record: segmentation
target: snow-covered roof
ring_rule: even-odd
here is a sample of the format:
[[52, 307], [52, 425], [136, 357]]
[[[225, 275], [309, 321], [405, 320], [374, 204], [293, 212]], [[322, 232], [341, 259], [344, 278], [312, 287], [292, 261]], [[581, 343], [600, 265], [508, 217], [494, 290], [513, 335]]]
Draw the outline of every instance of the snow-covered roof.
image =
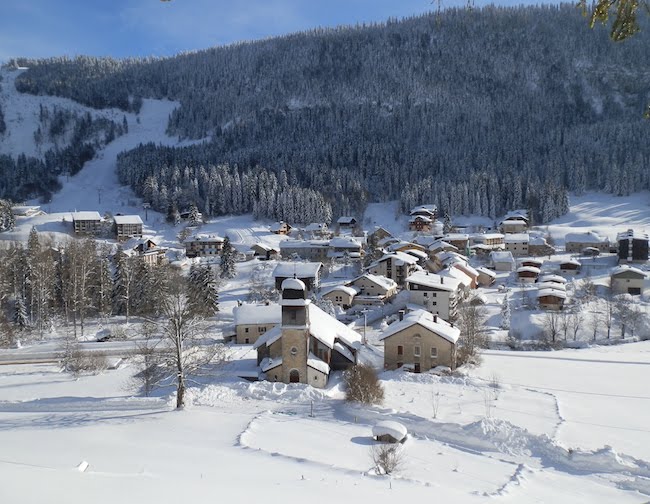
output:
[[272, 276], [275, 278], [293, 278], [294, 276], [298, 278], [315, 278], [322, 267], [322, 263], [318, 262], [284, 262], [278, 264], [274, 270]]
[[561, 299], [565, 299], [567, 298], [567, 294], [563, 291], [556, 289], [543, 289], [536, 292], [537, 297], [540, 297], [553, 296]]
[[[336, 340], [339, 340], [351, 348], [358, 348], [361, 343], [361, 337], [358, 333], [328, 314], [312, 303], [307, 305], [309, 324], [309, 333], [330, 349], [334, 347]], [[258, 348], [264, 345], [269, 346], [282, 337], [282, 325], [277, 325], [262, 335], [254, 344], [254, 348]]]
[[484, 267], [478, 267], [477, 269], [477, 273], [486, 275], [492, 278], [496, 278], [497, 274], [494, 271]]
[[331, 293], [336, 291], [340, 291], [345, 293], [351, 296], [356, 296], [360, 290], [354, 286], [346, 285], [338, 285], [326, 289], [322, 291], [321, 295], [323, 296]]
[[422, 309], [418, 309], [405, 315], [403, 320], [394, 322], [383, 331], [379, 338], [381, 340], [388, 338], [405, 329], [414, 325], [418, 325], [433, 332], [452, 343], [456, 343], [460, 335], [460, 329], [454, 326], [440, 317]]
[[398, 243], [401, 241], [400, 240], [392, 236], [387, 236], [387, 237], [380, 239], [377, 243], [378, 246], [383, 247], [390, 244], [394, 243]]
[[100, 221], [102, 216], [96, 211], [78, 211], [72, 213], [72, 219], [76, 221]]
[[505, 219], [501, 221], [501, 225], [527, 225], [527, 222], [522, 219], [510, 218], [509, 219]]
[[449, 233], [444, 236], [443, 239], [447, 241], [456, 241], [467, 240], [469, 239], [469, 235], [464, 233]]
[[518, 210], [513, 210], [506, 213], [503, 220], [513, 219], [518, 220], [523, 219], [528, 220], [528, 211], [525, 209], [516, 209]]
[[325, 223], [311, 223], [305, 227], [305, 231], [322, 231], [327, 229], [327, 224]]
[[275, 368], [282, 365], [282, 358], [274, 358], [274, 359], [267, 357], [262, 360], [260, 364], [260, 368], [262, 372], [266, 372], [271, 369]]
[[500, 233], [484, 233], [482, 234], [476, 234], [472, 236], [473, 240], [476, 241], [481, 242], [485, 240], [496, 239], [504, 239], [504, 235]]
[[413, 265], [418, 263], [418, 259], [409, 254], [400, 251], [396, 251], [389, 254], [384, 255], [378, 262], [382, 262], [390, 258], [394, 260], [396, 265], [400, 266], [405, 264], [409, 264]]
[[426, 213], [433, 215], [435, 214], [437, 210], [437, 206], [435, 205], [421, 205], [415, 207], [410, 211], [410, 215], [412, 215], [419, 212]]
[[580, 261], [573, 259], [568, 259], [570, 260], [565, 260], [560, 263], [560, 266], [565, 265], [569, 265], [569, 264], [577, 266], [581, 266], [581, 265]]
[[398, 252], [402, 249], [408, 248], [409, 249], [424, 249], [421, 245], [406, 241], [401, 240], [394, 243], [392, 243], [388, 246], [388, 250], [391, 252], [395, 251]]
[[406, 282], [410, 284], [415, 284], [433, 288], [438, 290], [453, 291], [459, 290], [460, 282], [458, 279], [452, 277], [433, 274], [421, 271], [413, 273], [406, 278]]
[[356, 220], [354, 217], [350, 216], [341, 216], [337, 221], [338, 224], [351, 224], [357, 221]]
[[349, 282], [348, 285], [352, 284], [364, 278], [378, 285], [387, 290], [393, 289], [397, 287], [397, 283], [393, 280], [386, 277], [382, 275], [376, 275], [368, 273], [359, 276]]
[[538, 282], [536, 285], [538, 289], [539, 290], [550, 289], [557, 290], [565, 292], [566, 288], [564, 284], [557, 283], [553, 282]]
[[115, 215], [114, 220], [115, 224], [120, 225], [126, 225], [133, 224], [135, 225], [144, 223], [139, 215]]
[[428, 249], [432, 251], [434, 250], [441, 249], [449, 249], [457, 251], [458, 249], [457, 247], [443, 240], [439, 239], [429, 245]]
[[292, 240], [285, 240], [280, 243], [280, 249], [303, 248], [327, 248], [330, 242], [327, 240]]
[[509, 263], [514, 264], [515, 260], [511, 252], [509, 251], [492, 251], [490, 254], [490, 258], [493, 263]]
[[314, 354], [310, 352], [308, 356], [307, 363], [308, 366], [327, 375], [329, 374], [330, 370], [330, 366], [325, 362], [319, 358]]
[[423, 259], [427, 259], [428, 258], [428, 254], [418, 249], [407, 249], [403, 251], [403, 252], [411, 255], [421, 260]]
[[536, 265], [537, 267], [541, 267], [543, 263], [543, 260], [538, 259], [534, 258], [527, 258], [519, 260], [519, 264], [522, 265]]
[[540, 277], [538, 281], [539, 283], [544, 282], [551, 282], [565, 284], [567, 283], [567, 281], [564, 277], [557, 275], [551, 274], [547, 274]]
[[432, 221], [431, 217], [420, 215], [415, 215], [412, 217], [410, 217], [409, 222], [412, 223], [420, 221], [427, 223], [431, 223]]
[[597, 244], [606, 242], [610, 241], [606, 238], [602, 237], [593, 231], [589, 231], [584, 233], [567, 233], [565, 237], [565, 243], [575, 242], [578, 243], [590, 243]]
[[329, 240], [329, 247], [340, 248], [348, 248], [357, 250], [362, 248], [360, 243], [351, 237], [337, 237]]
[[648, 234], [644, 232], [636, 231], [637, 230], [628, 229], [627, 231], [619, 233], [617, 236], [617, 241], [633, 239], [634, 240], [648, 240]]
[[546, 239], [542, 236], [530, 236], [529, 239], [529, 245], [540, 246], [548, 245]]
[[540, 269], [532, 266], [522, 266], [517, 269], [517, 273], [521, 273], [526, 272], [533, 273], [539, 275], [540, 271]]
[[616, 276], [625, 273], [633, 273], [639, 276], [647, 277], [647, 273], [637, 268], [631, 266], [625, 265], [621, 265], [614, 268], [611, 272], [611, 276]]
[[277, 324], [281, 322], [281, 308], [276, 304], [263, 305], [247, 304], [243, 304], [240, 306], [236, 306], [233, 310], [234, 321], [235, 325], [268, 324]]
[[473, 280], [472, 277], [462, 270], [455, 267], [443, 270], [439, 273], [441, 277], [456, 279], [466, 288], [471, 286]]
[[381, 436], [388, 435], [395, 439], [395, 440], [400, 441], [407, 436], [407, 430], [405, 426], [400, 423], [393, 421], [382, 421], [372, 427], [372, 435], [375, 437]]
[[528, 243], [529, 241], [529, 235], [526, 233], [513, 233], [509, 234], [506, 234], [504, 240], [505, 243]]
[[259, 242], [254, 244], [251, 247], [251, 249], [256, 248], [263, 250], [268, 252], [276, 250], [274, 248], [262, 243]]
[[351, 362], [355, 363], [355, 358], [353, 354], [346, 346], [339, 342], [335, 342], [334, 349], [335, 350], [344, 357]]
[[201, 242], [213, 242], [222, 243], [225, 239], [215, 234], [210, 234], [200, 233], [202, 234], [197, 234], [186, 238], [184, 243]]
[[305, 283], [297, 278], [286, 278], [281, 285], [281, 290], [294, 290], [305, 291], [306, 287]]
[[269, 226], [270, 231], [272, 232], [276, 232], [282, 230], [283, 227], [290, 227], [287, 223], [283, 221], [278, 221], [280, 222], [276, 222]]

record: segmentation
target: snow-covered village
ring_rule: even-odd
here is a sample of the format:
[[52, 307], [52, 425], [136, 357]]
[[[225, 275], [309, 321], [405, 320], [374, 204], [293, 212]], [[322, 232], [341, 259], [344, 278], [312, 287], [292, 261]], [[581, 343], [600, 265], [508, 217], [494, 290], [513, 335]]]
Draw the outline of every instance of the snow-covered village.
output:
[[[470, 118], [462, 107], [455, 112], [469, 123], [442, 140], [458, 124], [440, 88], [410, 86], [424, 67], [408, 59], [430, 44], [442, 64], [454, 41], [460, 27], [476, 34], [495, 23], [523, 22], [537, 7], [424, 10], [413, 11], [379, 10], [405, 19], [361, 25], [346, 20], [314, 30], [297, 25], [258, 42], [234, 43], [171, 57], [133, 59], [0, 56], [0, 204], [0, 502], [11, 504], [205, 501], [374, 502], [421, 498], [453, 502], [580, 503], [645, 503], [650, 501], [650, 398], [646, 385], [650, 363], [650, 148], [645, 140], [649, 124], [630, 104], [650, 101], [647, 87], [636, 89], [627, 62], [642, 56], [647, 24], [620, 47], [627, 88], [612, 73], [598, 81], [577, 81], [589, 98], [553, 104], [564, 93], [533, 74], [550, 63], [542, 55], [526, 78], [533, 119], [515, 133], [500, 127], [520, 113], [502, 104], [496, 87], [484, 118]], [[596, 37], [607, 55], [611, 36], [562, 6], [549, 8], [549, 16], [567, 28], [553, 45], [582, 47]], [[164, 12], [197, 16], [196, 9], [176, 1], [146, 8]], [[335, 61], [351, 67], [349, 76], [311, 74]], [[550, 34], [506, 35], [532, 41], [525, 53], [552, 40]], [[346, 46], [361, 54], [380, 54], [375, 63], [346, 61]], [[401, 88], [372, 67], [403, 68]], [[356, 91], [378, 101], [352, 105]], [[487, 78], [471, 64], [465, 70], [481, 83]], [[580, 118], [573, 122], [557, 111], [569, 108]], [[288, 81], [282, 69], [303, 75]], [[424, 125], [437, 116], [436, 132]]]

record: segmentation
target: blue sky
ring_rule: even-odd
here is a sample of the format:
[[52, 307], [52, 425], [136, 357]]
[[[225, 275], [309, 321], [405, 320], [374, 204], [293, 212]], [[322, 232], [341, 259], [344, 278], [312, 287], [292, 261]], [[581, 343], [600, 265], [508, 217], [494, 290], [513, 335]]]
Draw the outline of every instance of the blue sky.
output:
[[[333, 26], [385, 20], [390, 17], [402, 17], [422, 13], [437, 8], [437, 4], [427, 0], [174, 0], [167, 2], [154, 0], [0, 0], [0, 61], [16, 56], [40, 57], [84, 54], [121, 57], [133, 56], [166, 55], [244, 40], [258, 39], [321, 26]], [[444, 7], [466, 2], [459, 0], [442, 0]], [[511, 0], [501, 0], [502, 4]]]

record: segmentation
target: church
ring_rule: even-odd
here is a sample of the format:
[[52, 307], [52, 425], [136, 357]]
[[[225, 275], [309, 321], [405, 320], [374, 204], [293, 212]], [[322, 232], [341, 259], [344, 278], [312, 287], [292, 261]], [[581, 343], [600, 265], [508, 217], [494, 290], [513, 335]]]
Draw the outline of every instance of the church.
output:
[[282, 281], [281, 312], [281, 323], [268, 331], [256, 341], [254, 347], [257, 351], [257, 360], [260, 370], [260, 378], [270, 381], [309, 384], [314, 387], [321, 388], [326, 386], [331, 371], [347, 369], [357, 363], [357, 353], [361, 345], [361, 336], [356, 332], [326, 313], [307, 299], [307, 288], [301, 280], [290, 278]]

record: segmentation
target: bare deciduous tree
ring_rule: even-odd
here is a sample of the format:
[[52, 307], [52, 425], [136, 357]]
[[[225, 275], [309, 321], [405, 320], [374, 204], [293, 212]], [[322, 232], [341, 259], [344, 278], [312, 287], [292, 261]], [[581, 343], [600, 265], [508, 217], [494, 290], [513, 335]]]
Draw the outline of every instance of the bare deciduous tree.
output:
[[382, 474], [389, 475], [398, 471], [403, 467], [404, 461], [404, 452], [402, 446], [399, 444], [376, 444], [371, 447], [370, 455], [376, 470], [378, 474]]
[[346, 400], [359, 402], [367, 404], [382, 404], [384, 397], [384, 392], [383, 388], [379, 382], [376, 371], [371, 367], [363, 364], [359, 364], [350, 368], [343, 373], [343, 377], [346, 385]]
[[467, 363], [478, 363], [480, 360], [479, 349], [487, 347], [488, 341], [485, 331], [485, 325], [487, 318], [487, 313], [484, 307], [465, 303], [459, 308], [459, 325], [461, 332], [458, 344], [457, 359], [458, 366]]
[[561, 330], [561, 325], [562, 317], [558, 312], [554, 311], [547, 311], [544, 316], [543, 322], [544, 328], [544, 336], [553, 344], [557, 342], [557, 338], [560, 334]]

